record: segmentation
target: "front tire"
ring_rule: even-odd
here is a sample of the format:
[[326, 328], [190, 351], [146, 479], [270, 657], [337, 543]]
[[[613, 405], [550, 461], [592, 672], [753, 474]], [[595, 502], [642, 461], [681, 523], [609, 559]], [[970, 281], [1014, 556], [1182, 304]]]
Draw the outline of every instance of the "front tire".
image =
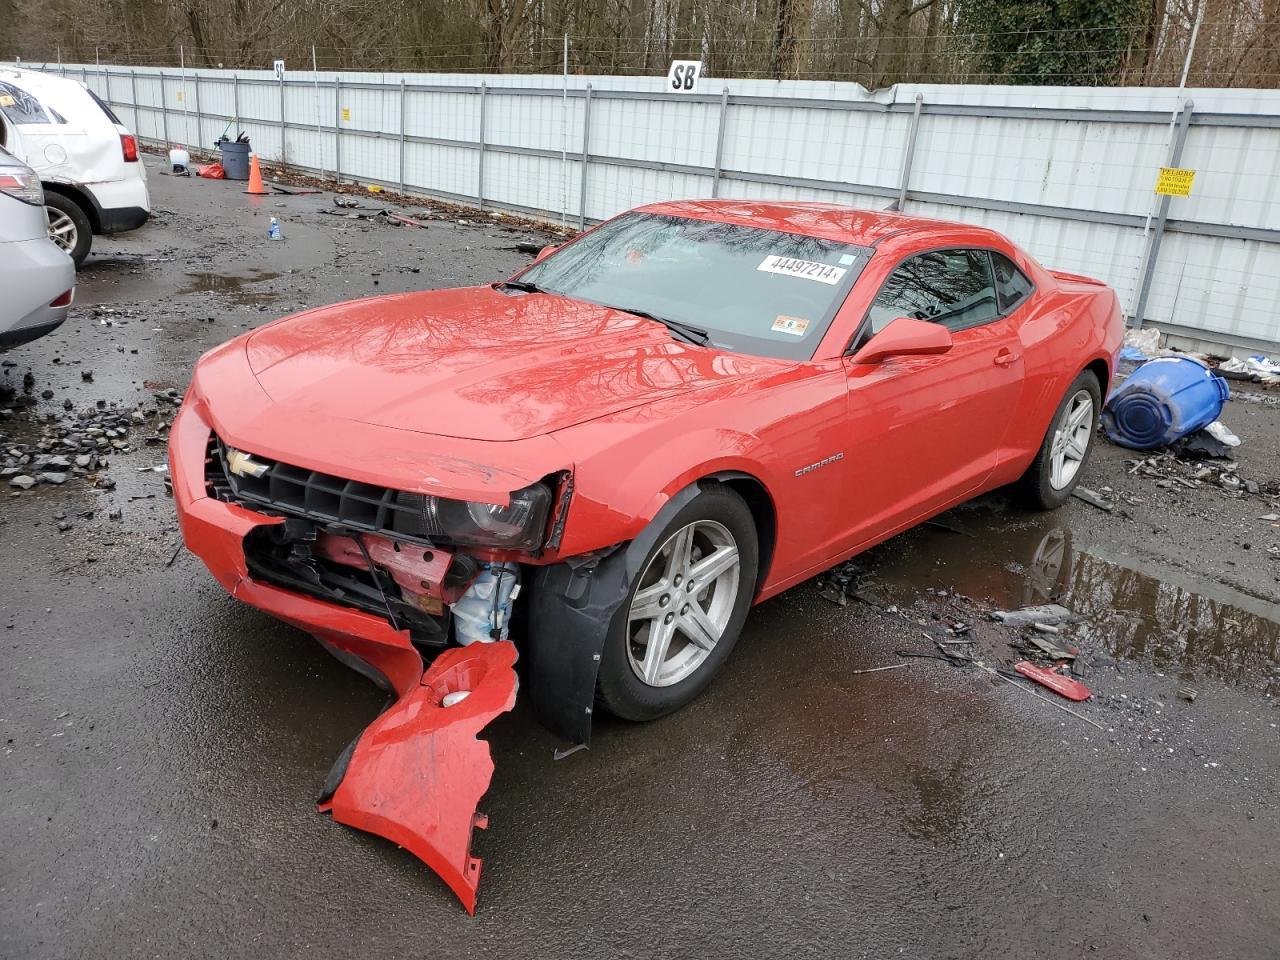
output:
[[1090, 371], [1084, 371], [1073, 381], [1055, 413], [1037, 456], [1019, 482], [1020, 491], [1030, 506], [1044, 510], [1055, 510], [1070, 498], [1087, 464], [1096, 437], [1101, 407], [1101, 389], [1096, 376]]
[[88, 255], [92, 242], [92, 227], [87, 215], [77, 203], [69, 198], [57, 193], [47, 191], [45, 196], [50, 239], [69, 254], [78, 268]]
[[627, 720], [651, 720], [684, 706], [702, 692], [730, 654], [745, 621], [754, 594], [758, 563], [758, 540], [751, 512], [742, 498], [725, 486], [707, 486], [670, 520], [651, 548], [607, 637], [597, 683], [597, 700], [610, 712]]

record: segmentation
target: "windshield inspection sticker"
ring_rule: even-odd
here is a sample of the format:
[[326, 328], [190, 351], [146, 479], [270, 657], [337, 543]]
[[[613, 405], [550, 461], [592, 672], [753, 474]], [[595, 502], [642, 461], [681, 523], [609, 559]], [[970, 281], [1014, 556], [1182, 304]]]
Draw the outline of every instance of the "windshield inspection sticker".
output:
[[756, 270], [812, 280], [830, 285], [838, 283], [847, 271], [843, 268], [817, 262], [773, 255], [765, 258]]
[[777, 315], [771, 327], [771, 331], [799, 336], [803, 336], [809, 324], [809, 319], [785, 315]]

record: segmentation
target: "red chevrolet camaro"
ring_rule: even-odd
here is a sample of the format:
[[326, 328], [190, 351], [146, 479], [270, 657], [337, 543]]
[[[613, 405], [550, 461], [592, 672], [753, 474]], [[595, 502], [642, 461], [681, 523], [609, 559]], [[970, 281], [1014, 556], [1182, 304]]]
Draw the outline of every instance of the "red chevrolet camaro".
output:
[[[430, 862], [472, 907], [479, 863], [468, 855], [471, 816], [489, 777], [488, 754], [474, 733], [514, 701], [512, 631], [523, 660], [524, 690], [542, 721], [571, 742], [585, 743], [596, 706], [634, 721], [657, 717], [695, 698], [730, 654], [751, 606], [951, 506], [995, 487], [1016, 483], [1032, 504], [1051, 509], [1067, 500], [1087, 459], [1123, 332], [1114, 291], [1091, 279], [1047, 270], [1000, 234], [972, 226], [824, 204], [703, 201], [656, 204], [625, 213], [549, 252], [510, 280], [479, 287], [390, 295], [315, 309], [256, 329], [209, 352], [199, 363], [169, 446], [174, 490], [186, 542], [233, 595], [314, 633], [336, 654], [393, 688], [400, 701], [364, 733], [330, 778], [323, 803], [341, 820], [390, 836]], [[421, 794], [393, 810], [397, 772], [420, 761], [426, 746], [476, 774], [462, 798], [424, 825]]]

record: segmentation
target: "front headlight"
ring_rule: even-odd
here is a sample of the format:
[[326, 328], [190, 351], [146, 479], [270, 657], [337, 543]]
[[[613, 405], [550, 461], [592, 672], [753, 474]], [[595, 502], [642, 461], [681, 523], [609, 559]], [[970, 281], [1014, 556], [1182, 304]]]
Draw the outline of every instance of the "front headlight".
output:
[[397, 510], [397, 529], [404, 533], [465, 545], [534, 550], [542, 544], [552, 498], [551, 490], [540, 483], [512, 493], [507, 506], [446, 499], [418, 494], [400, 493], [398, 499], [399, 506], [413, 508], [408, 514]]

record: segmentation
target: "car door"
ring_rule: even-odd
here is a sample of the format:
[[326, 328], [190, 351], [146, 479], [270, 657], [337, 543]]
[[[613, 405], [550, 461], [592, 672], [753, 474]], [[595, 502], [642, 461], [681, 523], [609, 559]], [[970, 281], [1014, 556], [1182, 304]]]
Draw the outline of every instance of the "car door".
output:
[[849, 543], [852, 548], [877, 540], [979, 489], [993, 472], [1007, 428], [1016, 411], [1023, 375], [1022, 352], [1016, 316], [1001, 312], [990, 253], [982, 248], [933, 250], [906, 258], [887, 278], [868, 311], [854, 346], [859, 346], [894, 319], [903, 316], [940, 323], [952, 332], [953, 346], [940, 355], [890, 358], [875, 364], [858, 364], [853, 356], [846, 357], [849, 445], [852, 450]]

